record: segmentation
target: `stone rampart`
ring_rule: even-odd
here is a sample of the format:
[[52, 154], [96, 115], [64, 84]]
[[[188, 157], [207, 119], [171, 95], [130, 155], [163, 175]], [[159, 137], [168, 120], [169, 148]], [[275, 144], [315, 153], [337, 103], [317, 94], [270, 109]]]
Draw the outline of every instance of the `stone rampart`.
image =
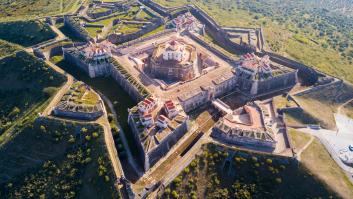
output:
[[68, 16], [65, 16], [64, 19], [64, 25], [68, 28], [78, 37], [79, 37], [85, 41], [89, 41], [90, 39], [88, 32], [83, 28], [81, 27], [80, 22], [72, 17]]
[[100, 111], [86, 113], [84, 112], [76, 112], [65, 110], [61, 110], [56, 108], [53, 110], [53, 114], [56, 116], [60, 117], [64, 117], [73, 118], [81, 120], [95, 120], [104, 114], [102, 110]]

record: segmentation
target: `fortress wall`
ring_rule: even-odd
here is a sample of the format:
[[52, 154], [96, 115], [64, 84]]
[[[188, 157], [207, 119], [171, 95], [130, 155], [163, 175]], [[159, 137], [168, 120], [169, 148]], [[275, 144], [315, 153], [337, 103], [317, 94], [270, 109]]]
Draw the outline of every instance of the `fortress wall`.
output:
[[124, 48], [132, 46], [138, 43], [153, 39], [158, 37], [166, 35], [172, 33], [176, 32], [176, 30], [174, 29], [169, 29], [171, 30], [166, 30], [162, 32], [146, 37], [142, 38], [139, 38], [125, 43], [118, 45], [118, 48]]
[[[313, 68], [298, 62], [287, 58], [283, 56], [273, 53], [265, 51], [262, 51], [264, 52], [259, 54], [264, 55], [266, 54], [270, 56], [271, 61], [275, 62], [290, 68], [294, 69], [299, 70], [299, 72], [298, 76], [301, 77], [303, 73], [308, 73], [313, 74], [317, 78], [321, 75], [327, 76], [328, 75], [321, 72], [319, 72], [314, 69]], [[310, 77], [313, 78], [315, 77]]]
[[188, 129], [187, 125], [187, 121], [186, 121], [182, 124], [176, 129], [155, 148], [155, 149], [148, 153], [149, 163], [150, 167], [151, 167], [156, 164], [159, 160], [167, 154], [170, 150], [184, 135], [187, 131]]
[[209, 50], [216, 55], [221, 58], [227, 61], [235, 62], [233, 61], [235, 60], [230, 59], [228, 55], [227, 55], [215, 48], [210, 45], [205, 41], [194, 34], [190, 33], [187, 33], [189, 37], [196, 41], [207, 49]]
[[74, 21], [74, 19], [72, 17], [66, 16], [64, 18], [64, 26], [65, 26], [71, 30], [76, 36], [81, 38], [82, 39], [89, 42], [90, 38], [88, 34], [85, 29], [84, 29], [80, 26], [79, 22]]
[[168, 8], [166, 8], [150, 0], [142, 0], [142, 2], [148, 6], [153, 10], [161, 15], [165, 17], [169, 15], [168, 10]]
[[316, 86], [306, 90], [299, 92], [293, 95], [296, 96], [301, 96], [311, 93], [311, 92], [315, 92], [323, 89], [329, 87], [334, 87], [334, 88], [339, 86], [343, 84], [343, 80], [336, 80], [338, 81], [334, 81], [330, 83]]
[[94, 13], [92, 13], [88, 12], [87, 15], [92, 18], [95, 19], [105, 16], [112, 14], [113, 12], [112, 10], [108, 10], [104, 12]]
[[258, 81], [257, 93], [254, 95], [262, 95], [267, 93], [271, 93], [275, 91], [279, 91], [287, 88], [295, 86], [295, 85], [297, 82], [297, 71], [294, 71], [289, 73], [274, 77], [270, 79], [262, 81]]
[[54, 115], [57, 116], [62, 117], [66, 117], [78, 119], [85, 120], [94, 120], [98, 118], [103, 115], [103, 111], [91, 112], [92, 113], [76, 112], [68, 111], [56, 109], [54, 109], [53, 112]]
[[144, 167], [145, 171], [149, 169], [148, 160], [148, 158], [145, 153], [141, 142], [139, 136], [139, 132], [134, 122], [132, 117], [129, 114], [128, 119], [128, 123], [132, 131], [133, 137], [134, 137], [134, 141], [137, 147], [138, 154], [141, 161], [142, 162], [144, 163]]
[[67, 52], [67, 50], [63, 49], [63, 51], [64, 59], [70, 63], [74, 65], [79, 67], [81, 69], [88, 74], [89, 74], [89, 70], [88, 65], [87, 65], [80, 60], [73, 56], [71, 53]]
[[140, 95], [139, 91], [126, 79], [126, 77], [117, 70], [113, 64], [110, 64], [110, 74], [113, 79], [124, 89], [135, 102], [137, 102], [141, 101], [144, 97]]
[[108, 36], [108, 40], [112, 43], [116, 44], [118, 43], [122, 43], [133, 40], [137, 39], [143, 35], [149, 32], [150, 32], [158, 27], [163, 24], [163, 20], [162, 19], [158, 19], [153, 22], [144, 26], [146, 27], [134, 33], [122, 35], [112, 34]]
[[228, 133], [225, 133], [214, 127], [212, 130], [211, 135], [211, 137], [215, 138], [219, 140], [224, 143], [241, 146], [254, 148], [264, 147], [272, 150], [275, 149], [275, 143], [266, 141], [263, 141], [252, 139], [245, 137], [230, 136]]

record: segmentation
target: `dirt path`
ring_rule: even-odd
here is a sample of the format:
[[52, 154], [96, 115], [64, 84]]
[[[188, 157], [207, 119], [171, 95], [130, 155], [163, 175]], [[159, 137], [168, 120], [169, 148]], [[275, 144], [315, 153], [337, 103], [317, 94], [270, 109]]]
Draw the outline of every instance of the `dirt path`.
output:
[[314, 140], [314, 136], [312, 135], [310, 135], [310, 139], [297, 153], [297, 160], [300, 161], [301, 159], [301, 155], [310, 145]]
[[47, 116], [51, 114], [51, 112], [55, 106], [59, 103], [64, 94], [68, 91], [73, 83], [73, 78], [71, 75], [67, 74], [60, 68], [51, 62], [50, 61], [46, 61], [46, 65], [47, 64], [57, 72], [66, 76], [67, 77], [67, 81], [60, 89], [56, 94], [52, 100], [42, 113], [42, 116]]

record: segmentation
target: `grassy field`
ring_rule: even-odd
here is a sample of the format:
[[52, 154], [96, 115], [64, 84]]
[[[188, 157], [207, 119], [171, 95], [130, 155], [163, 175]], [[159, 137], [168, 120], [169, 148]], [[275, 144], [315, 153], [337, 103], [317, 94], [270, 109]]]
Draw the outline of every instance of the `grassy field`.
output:
[[299, 132], [297, 130], [293, 129], [289, 129], [289, 134], [293, 145], [294, 145], [296, 153], [297, 152], [305, 146], [309, 141], [311, 137], [311, 135]]
[[347, 177], [343, 172], [340, 167], [336, 164], [324, 147], [316, 138], [311, 145], [302, 153], [301, 158], [302, 164], [309, 170], [311, 174], [317, 177], [332, 188], [336, 192], [340, 194], [344, 198], [353, 198], [353, 186]]
[[44, 63], [39, 61], [31, 55], [24, 52], [21, 52], [16, 55], [11, 55], [0, 60], [0, 105], [0, 135], [7, 129], [15, 123], [17, 119], [21, 117], [34, 108], [43, 103], [48, 99], [56, 92], [57, 88], [61, 86], [65, 80], [65, 77], [57, 73]]
[[52, 39], [56, 37], [56, 34], [51, 30], [49, 26], [43, 23], [44, 22], [29, 20], [31, 21], [22, 21], [4, 22], [0, 23], [0, 39], [13, 43], [27, 47], [46, 41]]
[[284, 4], [274, 0], [267, 1], [243, 0], [237, 1], [219, 0], [215, 1], [199, 0], [154, 0], [164, 6], [178, 6], [192, 3], [200, 7], [220, 24], [224, 26], [263, 27], [265, 38], [269, 48], [271, 50], [304, 63], [319, 70], [345, 79], [353, 83], [353, 72], [352, 67], [353, 53], [352, 42], [349, 42], [349, 38], [353, 36], [345, 27], [344, 23], [350, 23], [349, 19], [346, 20], [323, 13], [319, 13], [312, 15], [316, 10], [304, 5], [297, 3], [288, 1]]
[[330, 190], [320, 181], [315, 178], [304, 168], [294, 160], [282, 157], [277, 157], [227, 149], [213, 144], [203, 146], [203, 153], [193, 160], [189, 166], [177, 177], [173, 181], [170, 185], [166, 187], [163, 198], [259, 198], [330, 198], [328, 197], [338, 198], [337, 194]]
[[0, 17], [1, 21], [6, 20], [15, 20], [19, 19], [32, 18], [41, 16], [45, 16], [75, 11], [79, 6], [79, 0], [34, 0], [2, 0], [0, 3]]
[[343, 107], [343, 113], [347, 115], [349, 117], [353, 119], [353, 101], [350, 102]]
[[20, 49], [21, 49], [20, 46], [15, 45], [10, 43], [3, 40], [0, 40], [0, 58], [1, 58], [10, 54], [11, 54], [16, 51]]
[[337, 110], [338, 106], [353, 98], [353, 86], [346, 84], [341, 84], [339, 85], [332, 85], [309, 93], [302, 96], [295, 96], [295, 98], [303, 109], [313, 117], [320, 122], [323, 127], [330, 129], [335, 129], [335, 125], [334, 114]]
[[0, 163], [1, 172], [0, 177], [0, 194], [1, 198], [105, 198], [117, 198], [119, 197], [114, 187], [114, 175], [110, 166], [108, 157], [104, 142], [103, 131], [101, 127], [97, 125], [87, 124], [81, 124], [49, 119], [39, 119], [27, 126], [10, 142], [0, 149], [0, 156], [2, 161]]

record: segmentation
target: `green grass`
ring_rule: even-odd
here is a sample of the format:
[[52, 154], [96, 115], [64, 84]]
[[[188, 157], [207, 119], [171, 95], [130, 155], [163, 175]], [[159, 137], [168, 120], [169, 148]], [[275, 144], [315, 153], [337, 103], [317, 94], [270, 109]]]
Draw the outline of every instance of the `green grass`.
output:
[[321, 126], [325, 128], [331, 129], [335, 129], [336, 125], [335, 124], [334, 113], [337, 112], [337, 108], [342, 104], [353, 98], [353, 86], [344, 83], [337, 85], [333, 85], [305, 94], [301, 96], [295, 96], [295, 98], [302, 108], [315, 119], [320, 122]]
[[211, 144], [204, 145], [202, 154], [197, 156], [191, 163], [179, 176], [174, 179], [170, 185], [166, 187], [165, 193], [161, 198], [253, 198], [326, 198], [333, 197], [337, 199], [338, 195], [330, 190], [320, 181], [314, 177], [300, 164], [289, 158], [272, 156], [240, 151], [236, 151]]
[[4, 22], [0, 23], [0, 39], [13, 43], [27, 47], [46, 41], [52, 39], [56, 37], [56, 35], [50, 28], [50, 27], [42, 22], [38, 21], [34, 21], [30, 20], [32, 21], [22, 21]]
[[34, 18], [40, 16], [45, 16], [64, 13], [71, 12], [75, 11], [79, 6], [79, 0], [54, 0], [56, 1], [50, 0], [15, 0], [17, 1], [9, 0], [2, 0], [0, 3], [0, 21], [9, 20], [14, 20], [30, 18]]
[[16, 51], [21, 49], [21, 47], [10, 43], [3, 40], [0, 40], [0, 58], [1, 58], [10, 54], [14, 53]]
[[2, 197], [7, 198], [97, 198], [115, 198], [119, 197], [114, 187], [114, 176], [109, 161], [104, 142], [103, 130], [100, 126], [92, 124], [81, 124], [49, 119], [37, 119], [35, 122], [27, 126], [10, 142], [0, 149], [0, 155], [3, 159], [0, 163], [0, 167], [3, 172], [0, 175], [0, 192]]
[[353, 198], [353, 186], [346, 175], [342, 170], [335, 162], [322, 144], [316, 139], [315, 139], [311, 145], [302, 153], [301, 157], [302, 165], [309, 170], [311, 174], [321, 180], [326, 184], [333, 190], [338, 193], [343, 198]]
[[289, 134], [294, 148], [297, 152], [301, 149], [310, 141], [311, 135], [309, 134], [303, 133], [298, 131], [294, 129], [289, 129]]
[[100, 30], [101, 32], [102, 28], [96, 27], [85, 27], [85, 28], [88, 33], [90, 37], [95, 38], [99, 33]]
[[139, 31], [143, 25], [144, 24], [120, 24], [114, 27], [117, 32], [120, 32], [124, 34], [129, 34]]
[[15, 123], [15, 122], [29, 111], [43, 103], [53, 95], [57, 89], [57, 88], [61, 86], [65, 80], [65, 77], [57, 73], [44, 63], [39, 61], [31, 55], [24, 52], [20, 52], [15, 55], [11, 55], [0, 60], [0, 105], [0, 135]]
[[165, 30], [165, 26], [163, 25], [160, 26], [153, 30], [143, 35], [141, 38], [150, 36], [163, 31]]
[[77, 37], [75, 33], [70, 29], [65, 26], [64, 27], [64, 23], [56, 23], [56, 27], [67, 37], [69, 38], [74, 42], [85, 42], [79, 37]]
[[136, 15], [136, 18], [139, 19], [148, 20], [152, 18], [152, 16], [150, 15], [142, 9], [139, 13], [139, 14]]

